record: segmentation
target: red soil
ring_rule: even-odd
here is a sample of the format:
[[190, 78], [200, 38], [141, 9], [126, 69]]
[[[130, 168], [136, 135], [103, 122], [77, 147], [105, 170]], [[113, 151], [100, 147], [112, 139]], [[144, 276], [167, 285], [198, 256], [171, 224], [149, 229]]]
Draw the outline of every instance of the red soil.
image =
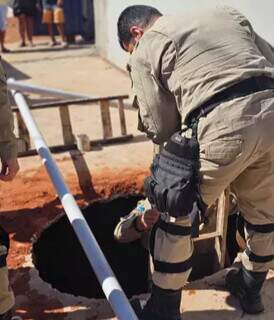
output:
[[[40, 233], [43, 228], [63, 213], [63, 209], [47, 174], [44, 168], [40, 167], [37, 171], [31, 171], [19, 174], [12, 183], [1, 183], [0, 190], [0, 224], [10, 233], [11, 241], [11, 246], [8, 259], [8, 264], [11, 269], [16, 269], [22, 266], [25, 261], [26, 255], [30, 253], [32, 237]], [[113, 170], [106, 168], [92, 175], [92, 180], [86, 180], [85, 184], [80, 187], [78, 178], [72, 175], [66, 177], [66, 182], [77, 201], [81, 207], [90, 201], [100, 197], [109, 197], [114, 194], [136, 192], [142, 191], [143, 181], [148, 172], [146, 170], [134, 169]]]

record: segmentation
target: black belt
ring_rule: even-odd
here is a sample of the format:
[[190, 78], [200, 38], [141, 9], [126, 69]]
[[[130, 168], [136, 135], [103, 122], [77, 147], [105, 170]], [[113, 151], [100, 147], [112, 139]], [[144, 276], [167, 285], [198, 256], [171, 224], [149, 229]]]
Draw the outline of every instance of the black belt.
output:
[[222, 102], [228, 101], [237, 98], [243, 97], [251, 94], [257, 92], [272, 89], [274, 89], [274, 79], [264, 76], [260, 76], [251, 78], [242, 81], [233, 85], [222, 91], [216, 94], [202, 105], [196, 109], [191, 112], [186, 118], [185, 123], [189, 128], [202, 117], [207, 115], [210, 112], [218, 105]]

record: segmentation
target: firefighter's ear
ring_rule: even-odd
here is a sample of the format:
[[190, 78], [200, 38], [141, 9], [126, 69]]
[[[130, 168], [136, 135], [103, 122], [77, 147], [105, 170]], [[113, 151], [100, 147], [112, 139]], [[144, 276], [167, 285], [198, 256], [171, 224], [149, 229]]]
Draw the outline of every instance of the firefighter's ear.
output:
[[130, 32], [135, 43], [138, 42], [143, 35], [144, 33], [144, 29], [140, 27], [136, 26], [132, 26], [129, 31], [130, 31]]

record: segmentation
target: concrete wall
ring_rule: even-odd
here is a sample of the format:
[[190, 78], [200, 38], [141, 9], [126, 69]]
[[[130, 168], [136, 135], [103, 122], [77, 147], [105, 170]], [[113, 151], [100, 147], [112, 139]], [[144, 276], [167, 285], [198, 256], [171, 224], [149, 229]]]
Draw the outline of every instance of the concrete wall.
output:
[[274, 0], [187, 0], [148, 0], [144, 1], [136, 0], [94, 0], [95, 10], [95, 21], [96, 43], [100, 54], [114, 64], [122, 68], [125, 67], [127, 59], [127, 54], [122, 51], [118, 44], [116, 35], [117, 31], [116, 25], [119, 15], [123, 9], [130, 5], [139, 4], [144, 4], [154, 6], [156, 7], [165, 14], [174, 14], [184, 10], [190, 11], [196, 9], [213, 6], [217, 4], [224, 4], [232, 6], [238, 9], [248, 17], [252, 23], [256, 31], [274, 45]]

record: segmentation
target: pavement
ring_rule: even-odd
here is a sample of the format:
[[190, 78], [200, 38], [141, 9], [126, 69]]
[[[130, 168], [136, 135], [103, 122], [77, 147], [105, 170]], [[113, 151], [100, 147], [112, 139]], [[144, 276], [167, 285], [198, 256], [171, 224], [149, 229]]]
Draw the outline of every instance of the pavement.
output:
[[[130, 81], [127, 75], [98, 56], [94, 47], [90, 45], [77, 45], [65, 50], [60, 48], [51, 50], [44, 43], [38, 44], [34, 50], [17, 50], [16, 45], [11, 46], [16, 52], [3, 56], [8, 75], [28, 83], [56, 88], [76, 93], [80, 93], [96, 96], [130, 94]], [[92, 320], [115, 319], [106, 300], [97, 300], [74, 296], [59, 292], [41, 279], [33, 264], [30, 251], [27, 249], [22, 260], [18, 265], [10, 264], [11, 278], [11, 284], [14, 288], [16, 293], [16, 311], [25, 320]], [[78, 161], [70, 152], [53, 155], [65, 178], [73, 175], [79, 178], [79, 172], [87, 172], [93, 176], [100, 172], [106, 172], [107, 178], [103, 183], [112, 184], [110, 172], [118, 174], [117, 180], [122, 179], [124, 171], [130, 169], [139, 170], [143, 174], [149, 167], [152, 157], [152, 145], [146, 138], [137, 131], [137, 112], [128, 106], [126, 112], [127, 130], [135, 136], [130, 142], [96, 148], [83, 154]], [[224, 270], [204, 279], [190, 283], [184, 290], [182, 302], [183, 319], [188, 320], [226, 320], [245, 319], [272, 320], [274, 316], [274, 273], [270, 273], [269, 278], [266, 282], [263, 291], [267, 311], [262, 315], [254, 317], [243, 314], [236, 300], [230, 297], [224, 287], [224, 275], [228, 271]], [[99, 106], [95, 104], [83, 106], [70, 106], [73, 130], [75, 134], [86, 134], [92, 139], [98, 139], [102, 137], [102, 131]], [[58, 109], [33, 111], [34, 117], [48, 144], [51, 145], [63, 143]], [[40, 158], [34, 157], [20, 158], [21, 174], [21, 179], [30, 179], [41, 166]], [[117, 106], [113, 105], [111, 111], [114, 131], [114, 135], [120, 134]], [[13, 255], [22, 254], [20, 248], [30, 240], [21, 241], [14, 239]], [[10, 211], [10, 203], [5, 203], [5, 198], [1, 196], [1, 209], [3, 218]], [[30, 98], [37, 101], [43, 101], [45, 97], [31, 96]], [[35, 213], [46, 205], [41, 202], [40, 207], [30, 209]], [[132, 175], [128, 182], [134, 185], [136, 176]], [[28, 185], [29, 189], [23, 192], [31, 192], [32, 185]], [[43, 202], [43, 196], [39, 192], [39, 199]], [[44, 190], [41, 183], [41, 192]], [[37, 229], [42, 226], [37, 224]]]
[[[24, 267], [13, 279], [12, 284], [16, 285], [16, 282], [22, 281], [22, 275], [24, 280], [29, 279], [26, 291], [31, 292], [31, 296], [24, 295], [24, 292], [16, 297], [18, 307], [17, 312], [25, 319], [47, 319], [82, 320], [111, 320], [118, 319], [114, 315], [107, 301], [102, 299], [89, 299], [81, 297], [76, 297], [69, 294], [65, 294], [53, 288], [39, 277], [38, 272], [34, 267], [29, 256], [29, 261], [25, 263]], [[228, 269], [226, 269], [207, 277], [190, 283], [184, 288], [183, 292], [181, 305], [182, 319], [187, 320], [268, 320], [272, 320], [274, 316], [274, 299], [273, 295], [274, 283], [274, 272], [270, 272], [262, 291], [263, 299], [265, 306], [265, 312], [259, 315], [253, 316], [245, 314], [241, 309], [237, 300], [233, 297], [225, 290], [224, 279]], [[147, 300], [149, 295], [146, 294], [135, 297], [143, 300]]]

